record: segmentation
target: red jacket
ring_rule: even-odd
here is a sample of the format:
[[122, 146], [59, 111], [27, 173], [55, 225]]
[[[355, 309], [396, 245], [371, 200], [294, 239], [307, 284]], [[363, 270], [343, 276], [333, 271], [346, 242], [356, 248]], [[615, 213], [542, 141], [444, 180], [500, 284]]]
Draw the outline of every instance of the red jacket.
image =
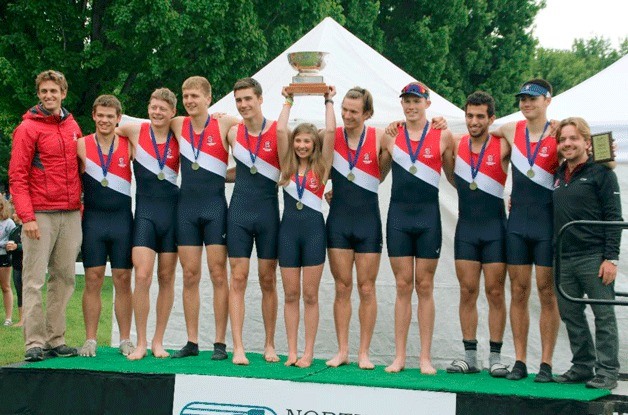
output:
[[81, 190], [77, 152], [77, 138], [82, 136], [80, 128], [70, 113], [63, 109], [61, 116], [49, 114], [38, 105], [32, 108], [23, 115], [23, 122], [14, 130], [9, 173], [9, 184], [16, 211], [24, 223], [35, 220], [34, 212], [79, 210], [81, 206], [80, 196]]

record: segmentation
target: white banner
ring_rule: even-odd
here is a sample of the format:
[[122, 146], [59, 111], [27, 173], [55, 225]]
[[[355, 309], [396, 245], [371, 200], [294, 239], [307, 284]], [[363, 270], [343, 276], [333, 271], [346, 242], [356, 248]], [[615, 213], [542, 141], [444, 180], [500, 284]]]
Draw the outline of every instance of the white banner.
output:
[[174, 415], [311, 415], [398, 415], [403, 414], [424, 415], [454, 415], [456, 411], [456, 395], [452, 393], [370, 387], [294, 382], [279, 380], [189, 375], [176, 375], [173, 411]]

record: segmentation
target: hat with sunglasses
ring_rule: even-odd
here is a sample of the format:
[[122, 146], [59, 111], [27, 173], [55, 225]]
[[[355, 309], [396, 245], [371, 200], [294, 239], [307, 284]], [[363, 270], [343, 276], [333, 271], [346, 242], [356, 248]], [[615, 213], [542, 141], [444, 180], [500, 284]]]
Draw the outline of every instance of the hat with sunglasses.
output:
[[428, 89], [424, 86], [416, 82], [412, 82], [404, 87], [401, 92], [400, 97], [407, 95], [412, 95], [424, 98], [429, 100], [429, 93]]

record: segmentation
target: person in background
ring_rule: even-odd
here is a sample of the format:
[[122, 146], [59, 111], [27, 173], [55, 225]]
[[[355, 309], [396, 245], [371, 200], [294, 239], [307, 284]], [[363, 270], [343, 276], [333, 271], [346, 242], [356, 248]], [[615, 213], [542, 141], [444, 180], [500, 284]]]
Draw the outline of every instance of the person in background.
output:
[[14, 324], [14, 327], [23, 327], [23, 316], [22, 307], [23, 303], [22, 288], [22, 273], [23, 253], [21, 236], [22, 228], [22, 222], [15, 212], [12, 217], [16, 227], [11, 231], [6, 248], [11, 257], [11, 262], [13, 270], [13, 281], [16, 291], [18, 311], [19, 319], [18, 323]]
[[13, 294], [11, 286], [11, 261], [10, 256], [7, 252], [7, 245], [10, 240], [10, 234], [15, 229], [16, 225], [11, 218], [10, 202], [1, 196], [0, 201], [0, 285], [2, 292], [5, 315], [4, 326], [10, 326], [14, 323], [12, 322], [13, 300]]

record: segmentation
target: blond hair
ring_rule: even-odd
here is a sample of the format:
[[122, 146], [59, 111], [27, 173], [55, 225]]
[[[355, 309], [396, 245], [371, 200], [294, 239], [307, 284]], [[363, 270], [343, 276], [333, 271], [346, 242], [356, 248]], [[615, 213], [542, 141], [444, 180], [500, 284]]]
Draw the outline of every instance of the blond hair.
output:
[[59, 86], [60, 90], [63, 92], [68, 90], [68, 84], [66, 79], [63, 73], [57, 71], [51, 70], [47, 70], [40, 73], [36, 78], [35, 82], [36, 86], [36, 90], [39, 91], [40, 84], [46, 81], [52, 81]]
[[325, 176], [326, 170], [326, 166], [322, 154], [322, 140], [319, 136], [317, 127], [310, 123], [303, 123], [298, 125], [292, 133], [289, 140], [289, 145], [290, 149], [285, 156], [280, 179], [278, 185], [283, 186], [289, 184], [293, 176], [297, 173], [298, 169], [299, 161], [294, 150], [294, 142], [297, 135], [302, 134], [309, 134], [313, 142], [313, 150], [309, 160], [309, 167], [317, 178], [321, 186], [325, 185], [322, 181]]
[[122, 106], [119, 100], [115, 96], [111, 95], [101, 95], [96, 98], [93, 104], [92, 108], [92, 112], [95, 113], [97, 107], [99, 106], [111, 108], [115, 108], [116, 112], [118, 116], [122, 114]]
[[11, 217], [12, 214], [11, 209], [12, 211], [9, 201], [7, 200], [2, 196], [0, 201], [0, 220], [5, 220]]
[[209, 81], [205, 77], [197, 76], [193, 76], [188, 78], [183, 82], [182, 86], [182, 90], [191, 89], [197, 89], [203, 92], [207, 96], [211, 96], [211, 85]]
[[161, 100], [168, 103], [172, 109], [176, 109], [177, 101], [176, 95], [168, 88], [159, 88], [154, 91], [150, 96], [149, 103], [153, 99]]
[[570, 125], [576, 128], [576, 129], [586, 142], [591, 142], [591, 133], [590, 128], [587, 122], [583, 118], [579, 117], [569, 117], [561, 121], [559, 125], [556, 137], [557, 142], [560, 142], [563, 127]]

